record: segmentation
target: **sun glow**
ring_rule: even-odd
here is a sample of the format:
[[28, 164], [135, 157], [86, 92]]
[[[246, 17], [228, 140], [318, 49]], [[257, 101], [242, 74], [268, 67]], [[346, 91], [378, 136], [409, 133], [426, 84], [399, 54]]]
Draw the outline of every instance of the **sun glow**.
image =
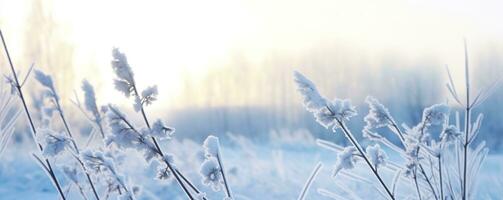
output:
[[[355, 63], [365, 58], [370, 66], [379, 66], [385, 57], [399, 58], [404, 66], [425, 59], [436, 61], [442, 68], [445, 63], [453, 67], [454, 75], [461, 75], [463, 38], [468, 37], [474, 53], [490, 44], [502, 48], [503, 25], [494, 22], [502, 17], [498, 9], [501, 3], [490, 1], [478, 2], [458, 1], [442, 4], [435, 1], [404, 1], [388, 0], [376, 2], [360, 0], [350, 1], [316, 0], [312, 1], [264, 0], [216, 0], [212, 1], [200, 0], [177, 1], [173, 0], [146, 0], [141, 2], [130, 0], [90, 0], [86, 1], [68, 0], [54, 0], [41, 3], [49, 19], [63, 26], [65, 31], [60, 34], [75, 47], [73, 66], [74, 76], [69, 81], [77, 89], [82, 79], [86, 78], [98, 85], [98, 91], [106, 102], [115, 102], [121, 99], [111, 83], [110, 57], [112, 47], [118, 47], [126, 53], [141, 87], [158, 84], [162, 102], [178, 101], [177, 106], [191, 103], [186, 100], [179, 100], [189, 82], [196, 88], [194, 93], [186, 95], [196, 102], [218, 93], [224, 95], [212, 100], [212, 105], [225, 105], [268, 102], [256, 100], [262, 96], [261, 89], [239, 88], [241, 82], [263, 81], [267, 74], [282, 67], [310, 69], [317, 61], [322, 63], [325, 59], [341, 56], [337, 52], [348, 54]], [[23, 32], [21, 24], [23, 20], [19, 13], [11, 10], [23, 10], [26, 16], [30, 16], [30, 5], [38, 0], [25, 0], [15, 4], [0, 0], [0, 21], [2, 25]], [[247, 73], [246, 80], [238, 80], [219, 83], [227, 93], [220, 91], [208, 91], [204, 81], [212, 73], [221, 73], [213, 79], [228, 79], [230, 75], [224, 70]], [[48, 56], [58, 59], [57, 49]], [[242, 97], [237, 98], [230, 96], [232, 92], [240, 93]], [[5, 20], [14, 17], [18, 23]], [[368, 70], [355, 67], [351, 70]], [[326, 51], [333, 46], [338, 49]], [[243, 68], [244, 64], [254, 69]], [[35, 30], [27, 34], [37, 34]], [[244, 97], [253, 100], [243, 101]], [[281, 59], [281, 63], [274, 62]]]

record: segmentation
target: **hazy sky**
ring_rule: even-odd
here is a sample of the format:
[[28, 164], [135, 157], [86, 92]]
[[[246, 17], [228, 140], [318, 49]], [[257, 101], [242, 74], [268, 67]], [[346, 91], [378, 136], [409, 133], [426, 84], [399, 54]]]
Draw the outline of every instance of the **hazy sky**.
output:
[[[56, 66], [51, 68], [51, 73], [57, 73], [58, 68], [71, 68], [72, 78], [64, 81], [77, 88], [84, 77], [101, 86], [98, 93], [108, 101], [116, 101], [118, 93], [111, 92], [110, 50], [114, 46], [119, 47], [126, 52], [140, 82], [143, 86], [159, 84], [162, 100], [173, 101], [183, 92], [187, 79], [196, 83], [213, 71], [231, 68], [238, 71], [241, 66], [236, 66], [235, 59], [242, 58], [248, 67], [256, 68], [255, 73], [266, 73], [272, 68], [270, 60], [276, 57], [289, 58], [288, 68], [313, 68], [317, 66], [295, 66], [307, 64], [301, 59], [317, 51], [320, 57], [333, 57], [339, 50], [350, 56], [346, 60], [357, 60], [365, 58], [368, 67], [381, 62], [384, 58], [395, 57], [408, 64], [423, 60], [430, 60], [452, 66], [455, 75], [460, 75], [463, 59], [463, 36], [468, 39], [472, 56], [489, 50], [502, 52], [503, 43], [502, 2], [497, 0], [465, 1], [409, 1], [387, 0], [382, 1], [306, 0], [157, 0], [134, 1], [130, 0], [89, 0], [85, 1], [71, 0], [42, 1], [40, 10], [45, 12], [42, 22], [33, 22], [33, 0], [0, 0], [0, 26], [9, 38], [13, 53], [25, 65], [40, 58], [29, 58], [25, 52], [30, 46], [28, 38], [39, 34], [38, 30], [26, 28], [30, 21], [39, 25], [49, 17], [58, 29], [49, 35], [50, 40], [60, 40], [73, 46], [73, 66]], [[62, 58], [56, 49], [46, 55], [49, 61]], [[337, 50], [326, 53], [323, 48], [334, 46]]]

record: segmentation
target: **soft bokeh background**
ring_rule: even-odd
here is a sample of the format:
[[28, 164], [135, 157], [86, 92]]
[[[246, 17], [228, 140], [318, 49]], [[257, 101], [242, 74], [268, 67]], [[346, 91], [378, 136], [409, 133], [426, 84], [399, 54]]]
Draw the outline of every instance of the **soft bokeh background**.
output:
[[[113, 87], [110, 63], [112, 47], [119, 47], [127, 53], [140, 87], [158, 84], [160, 92], [159, 101], [148, 109], [149, 113], [167, 118], [178, 129], [179, 136], [200, 140], [209, 133], [222, 134], [226, 132], [240, 133], [257, 139], [268, 139], [271, 130], [306, 129], [318, 136], [324, 136], [325, 131], [311, 119], [303, 109], [293, 86], [292, 71], [299, 70], [313, 79], [323, 93], [331, 97], [351, 98], [363, 113], [366, 108], [362, 102], [366, 95], [376, 96], [388, 105], [393, 112], [409, 124], [416, 123], [420, 118], [422, 108], [432, 103], [447, 102], [445, 65], [449, 66], [459, 87], [463, 81], [463, 39], [467, 38], [474, 88], [487, 86], [503, 74], [503, 30], [501, 2], [488, 0], [478, 1], [348, 1], [318, 0], [312, 1], [214, 0], [163, 1], [101, 0], [0, 0], [0, 26], [7, 37], [15, 64], [23, 74], [31, 63], [56, 77], [57, 85], [67, 109], [75, 109], [69, 101], [74, 98], [74, 90], [79, 94], [81, 79], [88, 79], [96, 86], [100, 104], [111, 103], [122, 105], [129, 103]], [[501, 121], [503, 106], [493, 106], [503, 100], [501, 87], [479, 111], [486, 111], [487, 124], [481, 138], [500, 136], [503, 126], [492, 121]], [[9, 68], [3, 55], [0, 60], [2, 73]], [[36, 84], [30, 81], [31, 93], [36, 93]], [[500, 140], [490, 140], [497, 148]], [[78, 121], [79, 115], [75, 115], [73, 120]]]

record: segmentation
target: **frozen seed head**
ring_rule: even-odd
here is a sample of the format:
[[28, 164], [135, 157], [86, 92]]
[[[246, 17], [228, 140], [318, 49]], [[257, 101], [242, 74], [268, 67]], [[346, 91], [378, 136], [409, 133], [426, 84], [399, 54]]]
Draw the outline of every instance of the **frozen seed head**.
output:
[[176, 129], [166, 126], [162, 120], [158, 119], [152, 124], [151, 132], [150, 130], [149, 135], [157, 138], [162, 140], [167, 139], [171, 139]]
[[87, 80], [83, 80], [82, 83], [82, 90], [84, 91], [85, 99], [84, 97], [84, 102], [86, 110], [92, 113], [94, 117], [94, 119], [98, 124], [101, 120], [101, 115], [100, 115], [96, 101], [96, 97], [95, 92], [93, 87]]
[[112, 54], [113, 58], [111, 63], [114, 71], [119, 80], [123, 80], [129, 83], [134, 83], [134, 75], [132, 70], [127, 60], [127, 59], [126, 55], [117, 48], [112, 49]]
[[337, 159], [335, 164], [334, 167], [334, 178], [341, 170], [346, 169], [353, 169], [355, 165], [356, 161], [356, 149], [352, 146], [348, 146], [350, 147], [345, 147], [344, 150], [337, 155]]
[[326, 106], [321, 108], [321, 109], [314, 113], [317, 122], [326, 128], [329, 128], [333, 126], [334, 130], [340, 127], [337, 121], [343, 122], [348, 120], [352, 117], [357, 115], [357, 113], [354, 106], [352, 106], [350, 100], [346, 99], [343, 100], [339, 99], [332, 100], [334, 101], [327, 102]]
[[372, 164], [376, 169], [382, 166], [386, 165], [386, 161], [388, 157], [387, 157], [386, 153], [382, 150], [379, 144], [376, 144], [372, 146], [368, 146], [366, 149], [366, 153], [368, 156]]
[[43, 128], [39, 130], [39, 132], [38, 139], [44, 148], [43, 151], [43, 155], [46, 157], [55, 157], [59, 155], [64, 152], [65, 149], [70, 146], [71, 140], [71, 139], [67, 137], [62, 133], [59, 133], [46, 128]]
[[54, 84], [51, 76], [44, 73], [43, 71], [35, 69], [34, 71], [35, 75], [35, 79], [41, 84], [45, 87], [50, 88], [48, 89], [52, 89], [54, 88]]
[[158, 91], [157, 86], [158, 85], [153, 85], [155, 86], [151, 86], [142, 91], [142, 101], [144, 105], [150, 105], [153, 101], [157, 100]]
[[314, 83], [308, 79], [303, 75], [299, 72], [295, 71], [294, 74], [294, 80], [297, 86], [297, 89], [301, 94], [303, 98], [303, 103], [307, 110], [311, 112], [317, 111], [326, 105], [326, 99], [320, 95]]
[[127, 148], [133, 148], [137, 143], [139, 139], [137, 134], [129, 127], [124, 123], [123, 119], [125, 116], [120, 112], [116, 109], [110, 106], [107, 113], [107, 118], [108, 124], [111, 130], [104, 141], [108, 144], [114, 143], [118, 147], [122, 149]]
[[209, 135], [206, 139], [203, 144], [203, 148], [205, 149], [205, 155], [208, 157], [217, 157], [217, 156], [219, 153], [220, 146], [218, 137], [211, 135]]
[[442, 124], [448, 119], [450, 110], [448, 106], [444, 104], [436, 104], [424, 109], [423, 114], [423, 118], [422, 120], [425, 125], [438, 125]]
[[212, 191], [218, 191], [220, 190], [223, 183], [222, 174], [221, 176], [220, 168], [216, 159], [212, 157], [207, 159], [202, 163], [200, 170], [200, 176], [201, 174], [203, 180], [202, 181], [204, 185], [209, 186], [214, 190]]
[[134, 75], [131, 68], [128, 63], [127, 59], [124, 53], [120, 52], [120, 50], [116, 48], [114, 48], [112, 52], [112, 54], [113, 58], [111, 63], [115, 74], [117, 78], [114, 81], [115, 88], [119, 91], [123, 93], [126, 97], [130, 97], [130, 96], [135, 94], [135, 86]]
[[35, 69], [37, 70], [34, 70], [35, 75], [35, 79], [45, 88], [44, 93], [47, 96], [53, 98], [57, 101], [59, 100], [59, 96], [57, 94], [55, 90], [54, 84], [51, 76], [47, 74], [40, 70]]
[[462, 134], [457, 127], [453, 125], [445, 126], [440, 136], [442, 142], [449, 143], [451, 143], [459, 139]]
[[126, 97], [130, 97], [132, 92], [133, 92], [133, 85], [132, 85], [128, 82], [120, 80], [114, 80], [114, 83], [115, 89], [123, 93]]
[[369, 106], [370, 109], [368, 114], [364, 119], [366, 123], [366, 128], [372, 129], [373, 128], [378, 128], [385, 127], [389, 125], [391, 125], [393, 119], [392, 118], [387, 108], [379, 102], [376, 98], [369, 96], [368, 96], [365, 101]]
[[108, 158], [100, 151], [85, 150], [81, 152], [80, 156], [83, 162], [86, 167], [86, 169], [90, 170], [96, 173], [101, 173], [106, 171], [113, 170], [114, 166], [113, 161], [109, 158]]

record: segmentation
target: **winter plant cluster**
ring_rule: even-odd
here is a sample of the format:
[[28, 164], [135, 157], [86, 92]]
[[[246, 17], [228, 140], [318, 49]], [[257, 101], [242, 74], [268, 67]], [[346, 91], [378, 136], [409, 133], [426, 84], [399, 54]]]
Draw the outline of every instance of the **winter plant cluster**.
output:
[[[157, 100], [158, 94], [157, 86], [150, 86], [142, 90], [136, 83], [135, 76], [125, 54], [118, 49], [113, 49], [111, 65], [115, 75], [114, 80], [115, 88], [132, 102], [133, 114], [126, 114], [121, 107], [113, 104], [99, 104], [92, 84], [86, 80], [82, 80], [83, 103], [77, 98], [73, 103], [80, 109], [93, 129], [86, 142], [79, 142], [69, 121], [53, 78], [48, 74], [31, 66], [21, 80], [13, 64], [4, 38], [0, 30], [3, 47], [9, 62], [11, 74], [4, 76], [11, 91], [0, 91], [0, 157], [4, 151], [14, 131], [14, 124], [23, 110], [38, 151], [32, 154], [34, 159], [46, 173], [62, 200], [68, 199], [72, 190], [84, 199], [108, 199], [114, 197], [121, 200], [134, 200], [140, 195], [142, 186], [131, 181], [121, 168], [124, 158], [135, 152], [141, 155], [147, 166], [156, 166], [156, 175], [151, 179], [173, 183], [187, 199], [207, 200], [207, 195], [186, 176], [186, 169], [178, 168], [176, 155], [163, 149], [162, 144], [169, 143], [176, 131], [161, 119], [153, 119], [148, 116], [146, 108]], [[376, 198], [391, 199], [433, 199], [437, 200], [456, 199], [473, 199], [477, 182], [477, 175], [488, 152], [484, 142], [474, 143], [482, 124], [483, 114], [479, 114], [473, 119], [473, 109], [483, 103], [497, 86], [499, 81], [472, 97], [469, 75], [468, 58], [465, 62], [465, 92], [463, 97], [458, 94], [449, 71], [447, 87], [454, 103], [433, 105], [424, 109], [421, 121], [410, 125], [402, 123], [377, 99], [370, 96], [364, 99], [370, 109], [364, 118], [365, 126], [358, 132], [349, 126], [358, 112], [349, 99], [328, 99], [320, 94], [314, 83], [299, 72], [294, 72], [294, 79], [306, 109], [313, 114], [319, 124], [337, 134], [343, 134], [349, 142], [350, 146], [341, 146], [325, 140], [316, 140], [319, 146], [335, 151], [337, 155], [331, 176], [336, 180], [344, 177], [376, 191]], [[201, 184], [216, 192], [222, 191], [225, 200], [234, 199], [223, 162], [219, 138], [209, 135], [202, 145], [204, 157], [199, 170]], [[362, 199], [357, 192], [342, 184], [336, 184], [344, 193], [318, 188], [318, 194], [335, 199]], [[29, 106], [23, 89], [31, 74], [41, 87], [40, 95], [33, 98], [33, 105]], [[320, 161], [315, 167], [297, 199], [303, 200], [323, 165]], [[356, 173], [355, 168], [367, 169], [371, 178], [365, 178]], [[19, 111], [12, 105], [17, 99], [22, 105]], [[463, 108], [464, 123], [460, 118], [460, 112], [454, 106]], [[392, 132], [391, 137], [383, 132]], [[61, 126], [53, 125], [56, 120]]]
[[[317, 140], [318, 145], [332, 150], [338, 153], [332, 176], [336, 179], [340, 176], [344, 176], [376, 190], [384, 199], [433, 199], [437, 200], [454, 199], [473, 199], [477, 180], [477, 175], [488, 152], [484, 142], [474, 143], [481, 126], [483, 114], [478, 114], [474, 121], [472, 110], [483, 102], [500, 82], [480, 91], [472, 100], [467, 58], [465, 64], [466, 75], [465, 96], [462, 100], [454, 85], [448, 68], [449, 81], [447, 86], [456, 106], [462, 107], [464, 111], [464, 124], [460, 119], [460, 114], [447, 104], [436, 104], [424, 109], [421, 121], [411, 126], [399, 122], [383, 104], [376, 98], [368, 96], [365, 101], [369, 107], [369, 112], [364, 118], [365, 126], [361, 132], [362, 137], [358, 137], [348, 126], [357, 112], [355, 108], [348, 99], [328, 99], [320, 94], [314, 83], [299, 72], [294, 72], [294, 79], [306, 109], [313, 114], [318, 123], [337, 134], [343, 134], [349, 141], [351, 145], [344, 147], [325, 140]], [[343, 189], [345, 194], [340, 194], [320, 188], [318, 192], [322, 195], [336, 199], [343, 199], [348, 194], [353, 199], [361, 199], [356, 192], [347, 188]], [[358, 165], [362, 165], [378, 181], [369, 181], [350, 171]], [[401, 157], [402, 161], [389, 159], [388, 154], [397, 154], [397, 158]], [[384, 136], [383, 131], [391, 131], [395, 136], [391, 138]], [[299, 199], [303, 199], [304, 190]], [[317, 173], [313, 173], [311, 180]], [[465, 46], [465, 58], [467, 55]]]
[[[178, 168], [176, 164], [176, 156], [162, 149], [161, 142], [168, 143], [173, 138], [175, 129], [166, 125], [162, 118], [151, 121], [145, 109], [157, 99], [158, 91], [156, 85], [141, 90], [137, 86], [132, 69], [129, 64], [125, 54], [118, 49], [113, 49], [111, 65], [115, 74], [114, 84], [116, 89], [124, 94], [125, 98], [132, 99], [132, 104], [137, 116], [128, 115], [121, 111], [122, 108], [112, 104], [98, 104], [93, 86], [85, 79], [82, 83], [82, 90], [84, 94], [83, 105], [78, 99], [73, 102], [82, 112], [94, 129], [85, 143], [79, 143], [74, 136], [74, 130], [68, 120], [56, 88], [54, 80], [49, 74], [31, 67], [21, 82], [12, 62], [4, 38], [0, 31], [4, 49], [10, 64], [11, 74], [5, 76], [12, 95], [1, 95], [0, 119], [6, 119], [7, 109], [13, 100], [17, 98], [21, 103], [29, 123], [31, 133], [39, 151], [32, 154], [33, 158], [47, 174], [62, 200], [68, 199], [69, 192], [74, 188], [80, 194], [83, 199], [108, 199], [114, 196], [118, 199], [133, 200], [140, 194], [142, 186], [132, 182], [128, 179], [127, 175], [120, 171], [120, 166], [124, 157], [128, 155], [128, 151], [134, 151], [140, 153], [148, 165], [157, 166], [157, 174], [154, 178], [164, 182], [173, 180], [188, 199], [207, 199], [206, 195], [184, 174], [184, 169]], [[215, 192], [225, 187], [225, 199], [233, 199], [232, 195], [225, 173], [218, 138], [210, 135], [204, 143], [205, 155], [206, 160], [200, 165], [201, 184], [211, 187]], [[23, 88], [24, 84], [29, 78], [33, 71], [34, 78], [42, 88], [41, 95], [34, 98], [35, 113], [29, 106]], [[2, 132], [0, 154], [3, 150], [13, 131], [13, 123], [22, 111], [17, 111], [9, 121], [3, 122], [0, 128]], [[58, 119], [63, 126], [61, 131], [51, 123]], [[143, 124], [134, 124], [132, 118], [137, 117], [142, 118]], [[60, 178], [55, 171], [61, 171], [65, 176]]]

